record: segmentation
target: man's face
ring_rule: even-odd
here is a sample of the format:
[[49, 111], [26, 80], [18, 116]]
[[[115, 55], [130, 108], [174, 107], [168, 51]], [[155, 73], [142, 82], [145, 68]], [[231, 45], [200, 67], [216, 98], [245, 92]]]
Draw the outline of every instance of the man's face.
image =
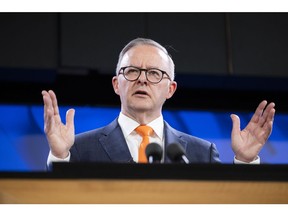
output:
[[[155, 84], [150, 83], [146, 78], [144, 70], [137, 81], [128, 81], [124, 78], [123, 74], [113, 77], [113, 85], [115, 93], [119, 95], [122, 103], [121, 110], [124, 114], [132, 116], [136, 113], [148, 113], [153, 116], [159, 116], [161, 112], [165, 100], [170, 98], [174, 93], [176, 89], [177, 85], [175, 81], [171, 81], [164, 76], [164, 77], [159, 83]], [[163, 51], [158, 48], [153, 46], [143, 45], [139, 45], [132, 48], [123, 56], [120, 67], [133, 66], [145, 69], [153, 68], [157, 68], [167, 72], [171, 78], [169, 67], [169, 58]]]

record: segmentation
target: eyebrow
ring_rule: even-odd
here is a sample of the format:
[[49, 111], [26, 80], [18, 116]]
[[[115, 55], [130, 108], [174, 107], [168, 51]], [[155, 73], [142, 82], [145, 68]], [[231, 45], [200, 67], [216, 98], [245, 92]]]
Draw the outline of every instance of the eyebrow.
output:
[[142, 69], [156, 69], [164, 71], [166, 70], [161, 69], [158, 67], [150, 67], [144, 68], [137, 66], [133, 65], [129, 65], [125, 67], [134, 67]]

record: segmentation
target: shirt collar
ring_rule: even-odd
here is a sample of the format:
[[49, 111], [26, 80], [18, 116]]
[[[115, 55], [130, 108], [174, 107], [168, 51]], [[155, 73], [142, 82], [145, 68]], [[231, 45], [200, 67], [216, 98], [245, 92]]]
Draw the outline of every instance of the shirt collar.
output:
[[[118, 122], [123, 132], [123, 134], [125, 138], [131, 134], [135, 129], [137, 127], [140, 125], [139, 123], [120, 112], [118, 120]], [[163, 130], [164, 126], [163, 117], [161, 114], [159, 117], [155, 119], [151, 122], [146, 125], [150, 126], [153, 129], [156, 135], [162, 140], [163, 138]]]

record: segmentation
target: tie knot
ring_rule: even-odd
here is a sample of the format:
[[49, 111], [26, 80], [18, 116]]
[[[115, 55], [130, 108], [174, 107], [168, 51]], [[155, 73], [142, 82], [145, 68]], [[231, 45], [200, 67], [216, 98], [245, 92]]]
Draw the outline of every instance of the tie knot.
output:
[[154, 130], [150, 127], [145, 125], [141, 125], [139, 126], [135, 129], [137, 133], [141, 135], [142, 137], [144, 136], [148, 136], [152, 135], [153, 131]]

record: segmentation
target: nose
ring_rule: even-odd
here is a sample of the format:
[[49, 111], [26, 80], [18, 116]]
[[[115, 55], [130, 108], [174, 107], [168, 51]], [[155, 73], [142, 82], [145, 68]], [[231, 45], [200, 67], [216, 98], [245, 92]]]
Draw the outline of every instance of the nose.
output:
[[148, 82], [146, 78], [146, 75], [144, 70], [141, 70], [140, 75], [138, 79], [138, 82], [145, 83], [147, 83]]

